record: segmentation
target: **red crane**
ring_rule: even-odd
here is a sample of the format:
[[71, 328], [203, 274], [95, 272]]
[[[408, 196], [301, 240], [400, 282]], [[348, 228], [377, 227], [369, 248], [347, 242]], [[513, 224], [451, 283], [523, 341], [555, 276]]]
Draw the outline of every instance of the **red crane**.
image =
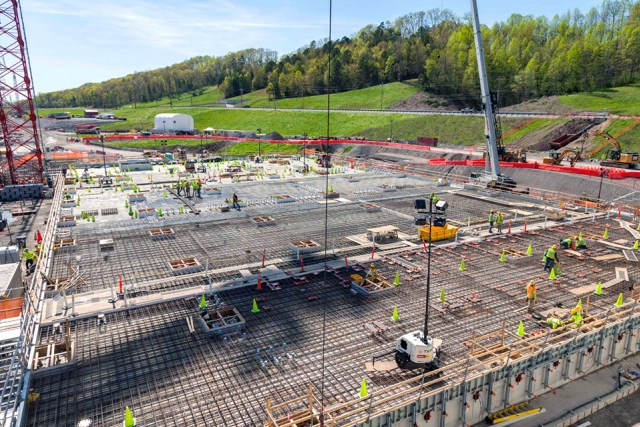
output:
[[20, 4], [18, 0], [0, 0], [0, 124], [6, 150], [5, 183], [18, 184], [23, 184], [31, 182], [44, 182], [43, 158], [35, 110], [33, 84], [30, 78], [30, 68], [24, 28], [22, 24]]

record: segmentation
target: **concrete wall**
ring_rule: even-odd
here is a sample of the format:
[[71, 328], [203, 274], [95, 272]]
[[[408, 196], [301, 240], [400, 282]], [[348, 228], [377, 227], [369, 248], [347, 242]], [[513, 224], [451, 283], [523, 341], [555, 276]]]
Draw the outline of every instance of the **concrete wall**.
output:
[[43, 198], [45, 188], [43, 184], [26, 184], [22, 185], [8, 185], [0, 189], [0, 201], [15, 201], [23, 199], [34, 199]]
[[[356, 424], [360, 427], [456, 427], [463, 425], [473, 425], [484, 420], [488, 413], [493, 413], [535, 397], [583, 376], [587, 373], [640, 351], [640, 316], [636, 312], [635, 316], [590, 333], [576, 335], [573, 340], [532, 356], [512, 362], [507, 366], [467, 380], [431, 394], [423, 394], [421, 398], [385, 413], [374, 416], [367, 422]], [[428, 411], [431, 419], [425, 420], [425, 415]], [[520, 374], [521, 381], [515, 381]]]

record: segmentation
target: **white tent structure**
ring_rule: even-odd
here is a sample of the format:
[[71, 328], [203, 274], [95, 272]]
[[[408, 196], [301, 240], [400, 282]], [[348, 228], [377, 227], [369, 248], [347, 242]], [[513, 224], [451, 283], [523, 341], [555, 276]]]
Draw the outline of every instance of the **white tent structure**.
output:
[[159, 132], [167, 133], [182, 132], [194, 132], [194, 121], [192, 116], [185, 114], [162, 113], [155, 116], [154, 121], [154, 129]]

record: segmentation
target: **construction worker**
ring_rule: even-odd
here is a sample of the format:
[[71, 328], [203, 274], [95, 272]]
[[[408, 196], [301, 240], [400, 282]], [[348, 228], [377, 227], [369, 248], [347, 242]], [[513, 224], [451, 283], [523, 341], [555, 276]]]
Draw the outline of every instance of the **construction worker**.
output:
[[199, 181], [194, 184], [194, 185], [197, 192], [197, 197], [200, 198], [201, 198], [201, 182]]
[[578, 311], [575, 307], [571, 312], [572, 316], [570, 320], [574, 323], [574, 324], [573, 328], [577, 328], [584, 325], [583, 317], [582, 314], [582, 310]]
[[537, 290], [538, 288], [536, 284], [535, 280], [531, 280], [527, 285], [526, 287], [528, 306], [528, 312], [533, 312], [534, 310], [534, 306], [535, 302], [537, 299]]
[[238, 197], [234, 191], [232, 198], [232, 203], [233, 201], [232, 207], [237, 209], [240, 210], [240, 207], [238, 203]]
[[181, 195], [182, 185], [182, 180], [179, 180], [177, 183], [177, 193], [179, 197]]
[[438, 196], [434, 193], [432, 192], [430, 196], [430, 198], [433, 204], [435, 205], [439, 200]]
[[564, 322], [561, 320], [555, 317], [550, 317], [546, 319], [546, 323], [553, 329], [558, 329], [556, 328], [560, 327], [564, 326]]
[[573, 241], [573, 238], [570, 236], [560, 242], [560, 244], [564, 249], [568, 249], [570, 248]]
[[499, 235], [500, 234], [502, 233], [502, 226], [504, 221], [502, 212], [498, 212], [496, 216], [495, 220], [497, 227]]
[[581, 250], [586, 250], [587, 248], [586, 242], [583, 238], [579, 236], [575, 236], [574, 238], [576, 242], [576, 249]]
[[29, 276], [31, 273], [31, 267], [35, 264], [35, 260], [38, 256], [32, 251], [27, 248], [26, 247], [21, 257], [25, 259], [26, 261], [25, 265], [26, 265], [27, 272], [26, 276]]
[[555, 268], [555, 262], [559, 262], [559, 261], [556, 250], [557, 250], [557, 245], [554, 245], [548, 249], [547, 250], [544, 255], [545, 264], [544, 267], [544, 271], [551, 271], [551, 269]]
[[494, 225], [495, 219], [494, 210], [491, 210], [488, 218], [489, 226], [489, 233], [492, 233], [493, 223]]

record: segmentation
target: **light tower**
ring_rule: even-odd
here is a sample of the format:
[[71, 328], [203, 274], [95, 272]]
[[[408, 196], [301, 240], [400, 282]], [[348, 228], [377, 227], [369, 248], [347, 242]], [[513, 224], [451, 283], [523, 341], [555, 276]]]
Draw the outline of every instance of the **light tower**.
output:
[[34, 93], [25, 34], [19, 0], [0, 0], [0, 125], [6, 149], [7, 162], [2, 172], [8, 173], [11, 184], [22, 184], [30, 182], [44, 182], [44, 172], [41, 145], [34, 102]]

